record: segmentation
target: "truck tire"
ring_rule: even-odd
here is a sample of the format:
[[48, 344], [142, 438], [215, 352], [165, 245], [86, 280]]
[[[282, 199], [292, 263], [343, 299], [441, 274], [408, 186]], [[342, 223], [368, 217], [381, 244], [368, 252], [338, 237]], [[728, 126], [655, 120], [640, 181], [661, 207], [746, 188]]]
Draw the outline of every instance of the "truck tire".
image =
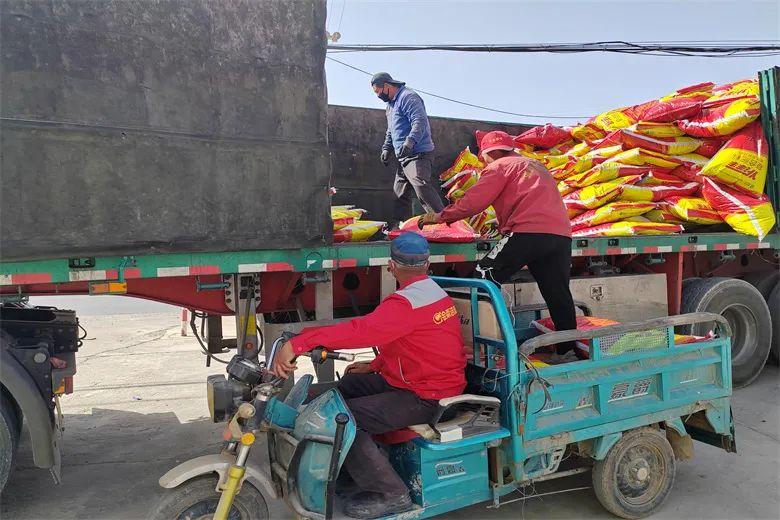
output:
[[[718, 277], [698, 280], [687, 285], [682, 298], [681, 313], [700, 312], [712, 312], [724, 316], [728, 321], [732, 331], [732, 380], [734, 387], [739, 388], [749, 385], [760, 373], [767, 360], [771, 346], [772, 336], [772, 321], [767, 303], [757, 289], [744, 280]], [[686, 334], [704, 335], [713, 328], [711, 323], [702, 323], [686, 327]]]
[[656, 512], [666, 500], [674, 483], [676, 463], [673, 451], [665, 435], [657, 430], [649, 428], [641, 428], [626, 432], [622, 437], [609, 451], [604, 459], [595, 462], [592, 474], [592, 482], [595, 493], [602, 506], [614, 515], [628, 519], [637, 519], [649, 516]]
[[20, 432], [19, 423], [14, 406], [6, 396], [3, 391], [0, 391], [0, 493], [5, 488], [13, 469], [17, 450]]
[[773, 289], [780, 280], [780, 271], [763, 271], [759, 272], [750, 273], [744, 276], [743, 279], [755, 287], [762, 295], [767, 302]]
[[[175, 488], [167, 490], [149, 517], [155, 520], [183, 520], [199, 518], [211, 518], [216, 509], [220, 495], [216, 491], [218, 479], [215, 474], [199, 476], [183, 483]], [[230, 520], [266, 520], [270, 518], [268, 507], [262, 493], [246, 480], [242, 485], [240, 492], [235, 496], [232, 507], [228, 516]]]
[[771, 350], [771, 357], [775, 364], [780, 363], [780, 281], [776, 283], [767, 300], [772, 321], [772, 330], [773, 332]]

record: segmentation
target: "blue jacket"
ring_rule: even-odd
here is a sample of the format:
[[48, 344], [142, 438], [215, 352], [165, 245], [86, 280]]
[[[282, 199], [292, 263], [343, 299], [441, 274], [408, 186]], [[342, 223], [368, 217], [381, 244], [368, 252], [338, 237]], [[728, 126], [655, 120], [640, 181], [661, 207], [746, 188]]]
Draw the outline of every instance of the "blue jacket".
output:
[[413, 154], [433, 151], [434, 149], [429, 122], [422, 98], [411, 89], [401, 86], [394, 100], [387, 103], [386, 111], [388, 124], [386, 136], [382, 149], [394, 149], [397, 157], [407, 137], [411, 138], [414, 142]]

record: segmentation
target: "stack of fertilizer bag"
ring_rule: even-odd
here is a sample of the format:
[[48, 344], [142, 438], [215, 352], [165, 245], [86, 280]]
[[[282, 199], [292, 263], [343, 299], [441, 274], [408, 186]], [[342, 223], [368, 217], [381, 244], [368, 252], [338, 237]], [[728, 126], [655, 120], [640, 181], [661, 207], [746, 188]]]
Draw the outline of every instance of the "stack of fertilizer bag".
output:
[[[421, 234], [430, 242], [471, 242], [480, 238], [496, 238], [498, 234], [496, 215], [492, 206], [481, 213], [466, 220], [462, 220], [448, 225], [443, 223], [425, 226], [422, 230], [418, 229], [418, 215], [400, 224], [399, 230], [392, 231], [387, 235], [391, 240], [404, 231], [414, 231]], [[450, 168], [440, 175], [442, 182], [442, 189], [447, 190], [446, 198], [453, 203], [463, 196], [466, 191], [475, 184], [484, 165], [467, 147], [458, 156]]]
[[361, 220], [365, 213], [364, 209], [356, 208], [351, 205], [342, 205], [338, 206], [331, 206], [331, 216], [333, 223], [333, 239], [334, 243], [347, 242], [365, 242], [384, 229], [386, 222], [377, 221]]
[[[464, 195], [477, 181], [484, 164], [467, 146], [457, 157], [452, 165], [440, 175], [443, 190], [447, 190], [446, 197], [450, 203], [454, 203]], [[499, 236], [496, 214], [494, 207], [490, 206], [482, 212], [468, 219], [457, 223], [466, 229], [470, 229], [477, 237], [488, 238], [495, 238]], [[483, 132], [478, 132], [478, 143], [482, 136]]]
[[[760, 107], [757, 82], [752, 79], [719, 86], [709, 83], [692, 86], [646, 103], [605, 112], [576, 127], [561, 129], [550, 124], [533, 128], [515, 138], [518, 153], [541, 161], [556, 179], [571, 220], [573, 236], [623, 236], [668, 234], [691, 230], [699, 231], [726, 225], [741, 233], [764, 238], [775, 224], [774, 210], [764, 192], [768, 166], [767, 144], [759, 121]], [[441, 177], [449, 199], [456, 200], [477, 181], [483, 164], [467, 148]], [[490, 209], [469, 221], [480, 235], [491, 237], [496, 235], [494, 212]], [[485, 133], [477, 131], [477, 143]]]

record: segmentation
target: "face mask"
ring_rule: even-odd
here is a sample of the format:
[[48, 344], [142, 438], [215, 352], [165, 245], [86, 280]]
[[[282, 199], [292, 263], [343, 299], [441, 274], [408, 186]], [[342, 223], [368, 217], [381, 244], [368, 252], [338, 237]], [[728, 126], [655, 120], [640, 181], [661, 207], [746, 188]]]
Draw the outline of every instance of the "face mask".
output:
[[390, 95], [384, 92], [382, 92], [377, 95], [377, 96], [380, 100], [384, 102], [388, 102], [391, 101]]

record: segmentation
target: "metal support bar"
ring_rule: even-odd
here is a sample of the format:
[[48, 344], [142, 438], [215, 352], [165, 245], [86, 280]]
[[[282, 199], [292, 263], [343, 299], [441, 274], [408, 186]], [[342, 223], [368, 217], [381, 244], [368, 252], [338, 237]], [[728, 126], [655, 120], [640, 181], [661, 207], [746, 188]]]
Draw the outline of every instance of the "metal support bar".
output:
[[[333, 319], [333, 280], [330, 272], [325, 272], [320, 276], [317, 277], [323, 280], [315, 285], [315, 318], [317, 321]], [[319, 383], [334, 381], [334, 361], [329, 359], [322, 364], [314, 366], [318, 381]]]
[[236, 331], [238, 354], [243, 357], [249, 359], [257, 358], [259, 350], [259, 344], [256, 326], [256, 309], [260, 294], [259, 278], [253, 274], [237, 274], [232, 276], [232, 291], [236, 321]]

